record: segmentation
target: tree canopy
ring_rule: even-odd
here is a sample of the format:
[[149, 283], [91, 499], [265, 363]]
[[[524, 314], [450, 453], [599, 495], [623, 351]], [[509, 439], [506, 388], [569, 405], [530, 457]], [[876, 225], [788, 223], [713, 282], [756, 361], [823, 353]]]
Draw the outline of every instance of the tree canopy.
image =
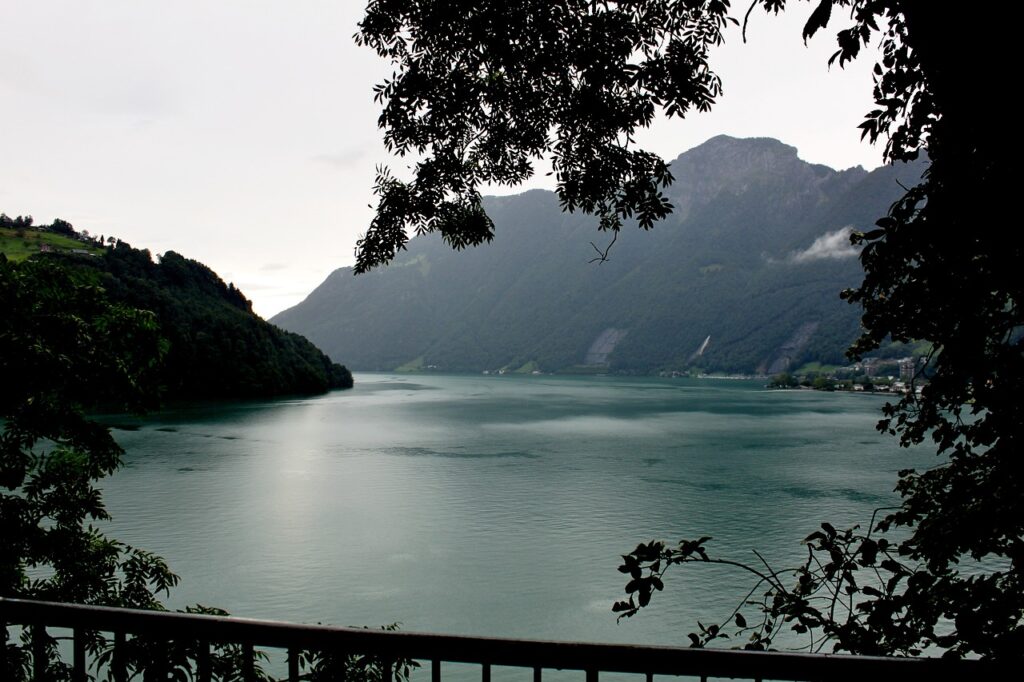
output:
[[[925, 472], [903, 471], [898, 486], [904, 503], [863, 535], [827, 532], [809, 541], [849, 570], [872, 569], [885, 560], [870, 533], [903, 529], [886, 549], [904, 560], [891, 588], [860, 593], [853, 614], [868, 614], [868, 625], [846, 638], [838, 625], [827, 634], [837, 646], [858, 652], [913, 653], [930, 646], [958, 655], [1019, 656], [1024, 649], [1024, 478], [1018, 452], [1024, 426], [1024, 341], [1019, 268], [1024, 252], [1020, 231], [1004, 226], [1009, 169], [1007, 83], [998, 65], [1013, 22], [1000, 20], [994, 10], [902, 0], [815, 0], [804, 30], [805, 39], [842, 20], [832, 63], [843, 65], [877, 43], [872, 109], [860, 126], [866, 139], [884, 142], [887, 161], [907, 161], [927, 153], [930, 168], [869, 232], [852, 235], [862, 247], [863, 283], [843, 296], [863, 307], [863, 334], [849, 353], [858, 358], [886, 339], [932, 343], [932, 380], [919, 398], [912, 393], [886, 410], [880, 425], [907, 445], [931, 439], [944, 460]], [[396, 72], [376, 89], [387, 148], [417, 158], [411, 181], [399, 180], [383, 168], [376, 179], [377, 215], [357, 247], [357, 273], [387, 262], [406, 244], [407, 232], [439, 232], [455, 249], [488, 241], [494, 230], [480, 203], [481, 182], [516, 184], [533, 174], [535, 161], [550, 154], [561, 206], [597, 215], [601, 230], [619, 230], [630, 217], [646, 230], [672, 209], [661, 191], [672, 180], [662, 159], [636, 148], [632, 133], [650, 123], [658, 110], [675, 117], [710, 107], [722, 88], [708, 57], [729, 22], [740, 23], [726, 0], [498, 1], [373, 0], [356, 38], [393, 62]], [[626, 571], [663, 571], [665, 558], [703, 559], [686, 540], [666, 558], [652, 545], [638, 547]], [[776, 12], [789, 9], [785, 0], [755, 0], [748, 8]], [[633, 579], [631, 593], [649, 596], [659, 585]]]
[[562, 207], [599, 215], [602, 230], [617, 230], [630, 217], [647, 229], [672, 210], [661, 189], [672, 180], [665, 160], [632, 146], [635, 129], [651, 124], [659, 107], [671, 116], [681, 116], [691, 109], [707, 110], [721, 90], [720, 78], [708, 67], [709, 48], [720, 43], [728, 15], [728, 2], [677, 2], [671, 1], [595, 3], [584, 0], [504, 2], [492, 1], [378, 0], [370, 3], [356, 39], [392, 61], [399, 70], [374, 91], [384, 108], [379, 120], [389, 151], [420, 156], [412, 182], [401, 181], [383, 169], [376, 180], [377, 215], [358, 246], [356, 270], [360, 272], [389, 261], [406, 242], [408, 230], [440, 233], [455, 249], [482, 243], [493, 237], [493, 225], [482, 208], [478, 187], [483, 183], [518, 184], [533, 175], [535, 160], [550, 153]]
[[[84, 407], [102, 401], [128, 409], [146, 405], [153, 374], [164, 349], [152, 314], [108, 303], [101, 289], [78, 281], [57, 264], [32, 260], [15, 265], [0, 254], [0, 519], [0, 595], [115, 606], [158, 608], [157, 594], [170, 588], [178, 580], [160, 558], [107, 537], [94, 525], [109, 518], [95, 483], [119, 467], [121, 452], [108, 430], [85, 416]], [[6, 650], [4, 679], [22, 679], [21, 672], [28, 669], [26, 649], [2, 643]]]
[[[305, 338], [270, 325], [252, 312], [251, 304], [234, 285], [227, 284], [207, 266], [169, 250], [155, 261], [147, 250], [134, 249], [122, 240], [96, 258], [73, 258], [69, 263], [102, 287], [113, 301], [155, 313], [161, 334], [170, 344], [160, 369], [161, 397], [167, 400], [182, 400], [267, 397], [292, 394], [313, 394], [354, 385], [350, 371], [334, 362]], [[59, 260], [60, 254], [47, 254]]]

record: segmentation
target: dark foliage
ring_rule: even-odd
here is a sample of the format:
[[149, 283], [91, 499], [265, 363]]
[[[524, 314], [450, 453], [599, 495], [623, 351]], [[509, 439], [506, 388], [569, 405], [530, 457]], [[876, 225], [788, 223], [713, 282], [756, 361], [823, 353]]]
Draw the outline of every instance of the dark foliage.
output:
[[0, 213], [0, 227], [15, 229], [26, 229], [32, 227], [34, 220], [32, 216], [18, 216], [14, 218], [9, 217], [4, 213]]
[[[920, 397], [911, 394], [886, 409], [878, 428], [898, 436], [905, 446], [930, 439], [945, 458], [939, 466], [924, 472], [900, 471], [901, 506], [860, 536], [851, 530], [839, 534], [828, 524], [807, 539], [810, 559], [796, 571], [796, 588], [774, 580], [760, 605], [765, 620], [752, 628], [751, 645], [760, 646], [778, 624], [789, 623], [798, 634], [817, 627], [822, 639], [811, 636], [809, 648], [830, 645], [853, 652], [916, 654], [929, 647], [953, 656], [977, 655], [1002, 661], [1024, 657], [1024, 478], [1019, 457], [1024, 413], [1024, 349], [1022, 345], [1021, 280], [1016, 270], [1024, 254], [1020, 231], [1002, 228], [1003, 208], [989, 198], [1009, 174], [1001, 113], [980, 105], [967, 91], [997, 92], [1006, 86], [994, 68], [998, 28], [978, 23], [982, 17], [909, 3], [822, 1], [807, 26], [807, 34], [827, 25], [831, 5], [852, 7], [853, 26], [839, 32], [839, 63], [853, 58], [880, 31], [883, 60], [875, 68], [875, 109], [862, 126], [866, 137], [886, 140], [889, 160], [908, 160], [926, 149], [932, 162], [921, 184], [907, 191], [872, 231], [853, 235], [863, 245], [864, 282], [843, 296], [863, 306], [865, 332], [849, 353], [858, 358], [889, 338], [902, 342], [923, 338], [933, 345], [929, 383]], [[635, 576], [626, 591], [640, 595], [616, 606], [624, 616], [647, 604], [668, 564], [713, 560], [686, 541], [671, 550], [659, 543], [636, 548], [622, 567]], [[971, 43], [971, 56], [982, 68], [967, 63], [965, 54], [948, 48], [953, 36], [986, 36]], [[699, 646], [718, 636], [717, 632], [692, 635]], [[859, 585], [855, 574], [877, 579], [878, 585]]]
[[[111, 299], [132, 307], [154, 312], [161, 333], [170, 344], [159, 376], [163, 398], [170, 400], [268, 397], [277, 395], [321, 393], [333, 388], [351, 388], [353, 379], [346, 368], [333, 362], [305, 338], [267, 323], [252, 312], [251, 304], [238, 289], [225, 283], [205, 265], [168, 251], [155, 263], [148, 251], [135, 249], [121, 241], [115, 246], [107, 250], [101, 258], [68, 258], [78, 268], [91, 273]], [[55, 254], [52, 258], [67, 259]]]
[[478, 186], [488, 182], [515, 185], [533, 175], [535, 160], [550, 154], [562, 208], [599, 215], [601, 230], [618, 230], [631, 217], [645, 230], [672, 210], [663, 188], [673, 179], [663, 159], [630, 146], [635, 129], [650, 125], [658, 109], [680, 117], [690, 110], [707, 110], [722, 88], [718, 77], [707, 67], [708, 50], [721, 42], [729, 5], [724, 0], [623, 2], [525, 0], [513, 3], [490, 0], [375, 0], [369, 3], [356, 40], [393, 62], [397, 71], [374, 91], [383, 108], [379, 121], [389, 151], [420, 156], [412, 182], [401, 181], [382, 168], [376, 181], [377, 216], [357, 247], [356, 273], [390, 261], [406, 244], [408, 230], [439, 233], [457, 249], [491, 240], [494, 226], [482, 207]]
[[112, 473], [119, 465], [121, 451], [105, 428], [85, 418], [83, 408], [96, 400], [117, 401], [124, 408], [137, 408], [148, 403], [164, 346], [152, 314], [109, 303], [98, 288], [83, 283], [54, 263], [30, 261], [15, 266], [0, 255], [0, 416], [4, 429], [0, 441], [0, 485], [11, 492], [0, 497], [0, 544], [0, 592], [6, 595], [109, 605], [153, 606], [151, 591], [169, 588], [175, 581], [158, 558], [107, 539], [87, 522], [108, 518], [92, 481]]
[[78, 233], [74, 230], [73, 226], [68, 222], [58, 218], [53, 221], [53, 222], [49, 227], [50, 231], [70, 237], [79, 237]]
[[[0, 467], [0, 595], [115, 606], [160, 608], [156, 595], [178, 581], [160, 558], [108, 538], [93, 524], [109, 519], [95, 482], [119, 468], [121, 451], [106, 428], [84, 417], [83, 408], [99, 399], [128, 409], [139, 408], [149, 402], [164, 347], [153, 314], [110, 303], [101, 290], [54, 263], [32, 260], [15, 265], [0, 257]], [[10, 653], [4, 660], [13, 668], [2, 672], [3, 679], [22, 679], [22, 664], [27, 665], [26, 649], [4, 642]]]
[[[947, 458], [943, 465], [924, 472], [902, 471], [898, 488], [904, 499], [902, 507], [882, 520], [879, 529], [910, 527], [913, 533], [899, 546], [902, 553], [922, 564], [915, 594], [919, 604], [939, 604], [956, 629], [938, 644], [958, 653], [1024, 657], [1024, 471], [1019, 457], [1024, 430], [1024, 312], [1020, 308], [1024, 287], [1018, 268], [1024, 260], [1022, 232], [1005, 227], [1004, 191], [1011, 172], [1006, 138], [1008, 112], [977, 98], [975, 92], [997, 97], [1008, 88], [998, 65], [998, 46], [1010, 40], [1008, 26], [979, 13], [940, 11], [913, 3], [855, 3], [854, 26], [840, 33], [840, 60], [852, 58], [880, 24], [884, 26], [881, 63], [876, 67], [875, 98], [877, 106], [862, 126], [867, 137], [886, 139], [889, 159], [910, 159], [926, 148], [932, 163], [922, 183], [910, 190], [870, 232], [862, 235], [865, 282], [846, 296], [863, 306], [866, 332], [852, 351], [857, 355], [873, 349], [888, 336], [896, 340], [925, 339], [934, 345], [931, 381], [920, 401], [910, 397], [886, 408], [886, 418], [878, 425], [908, 444], [931, 440]], [[966, 52], [948, 49], [951, 35], [970, 41]], [[984, 570], [975, 575], [969, 567], [977, 561]]]

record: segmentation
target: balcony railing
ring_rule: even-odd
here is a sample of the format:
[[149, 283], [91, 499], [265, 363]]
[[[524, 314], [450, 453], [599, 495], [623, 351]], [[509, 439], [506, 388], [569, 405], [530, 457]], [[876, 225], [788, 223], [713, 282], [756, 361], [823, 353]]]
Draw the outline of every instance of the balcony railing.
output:
[[[441, 682], [442, 661], [479, 665], [481, 682], [490, 682], [492, 665], [532, 669], [534, 682], [542, 682], [543, 670], [578, 670], [586, 682], [598, 682], [600, 673], [634, 673], [650, 682], [657, 675], [764, 680], [850, 681], [977, 680], [997, 679], [997, 670], [988, 662], [926, 658], [893, 658], [701, 649], [656, 646], [622, 645], [476, 637], [293, 624], [261, 620], [89, 606], [0, 598], [0, 626], [15, 626], [25, 633], [32, 680], [49, 680], [56, 666], [46, 648], [54, 643], [47, 628], [71, 629], [70, 664], [60, 663], [74, 682], [85, 682], [91, 669], [96, 678], [127, 682], [130, 673], [141, 678], [138, 669], [129, 669], [124, 652], [134, 640], [195, 643], [195, 669], [189, 676], [202, 682], [218, 679], [210, 664], [210, 646], [230, 644], [239, 646], [239, 669], [232, 674], [243, 680], [257, 680], [256, 648], [287, 650], [287, 681], [305, 680], [302, 652], [331, 652], [375, 657], [378, 680], [392, 682], [395, 661], [421, 660], [430, 671], [431, 682]], [[107, 657], [88, 654], [99, 633], [110, 633], [113, 637]], [[9, 670], [16, 649], [0, 646], [0, 671]], [[166, 671], [156, 675], [148, 668], [144, 679], [168, 679]]]

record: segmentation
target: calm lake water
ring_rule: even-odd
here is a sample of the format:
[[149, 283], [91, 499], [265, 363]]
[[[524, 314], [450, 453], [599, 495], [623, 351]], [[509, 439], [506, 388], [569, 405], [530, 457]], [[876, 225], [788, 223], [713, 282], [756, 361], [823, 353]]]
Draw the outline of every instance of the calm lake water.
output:
[[744, 575], [707, 566], [689, 566], [668, 576], [667, 587], [640, 616], [617, 624], [610, 607], [623, 591], [618, 557], [641, 541], [712, 535], [710, 550], [723, 557], [751, 561], [756, 548], [780, 566], [802, 556], [801, 540], [822, 522], [866, 525], [874, 508], [891, 504], [898, 469], [932, 464], [934, 455], [902, 450], [874, 429], [883, 400], [872, 396], [765, 390], [755, 381], [357, 374], [356, 389], [316, 398], [213, 405], [164, 412], [139, 421], [139, 430], [114, 432], [127, 451], [125, 468], [103, 484], [115, 537], [164, 556], [183, 579], [169, 602], [221, 606], [236, 615], [346, 625], [375, 625], [399, 621], [403, 629], [537, 638], [683, 644], [697, 619], [724, 618], [752, 585]]

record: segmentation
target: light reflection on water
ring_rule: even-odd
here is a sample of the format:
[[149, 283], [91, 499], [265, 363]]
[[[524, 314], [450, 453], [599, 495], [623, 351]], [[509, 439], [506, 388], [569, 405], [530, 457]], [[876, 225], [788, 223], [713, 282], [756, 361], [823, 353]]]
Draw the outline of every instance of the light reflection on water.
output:
[[868, 396], [762, 390], [756, 382], [596, 378], [359, 375], [355, 390], [310, 399], [208, 406], [170, 411], [142, 420], [140, 430], [114, 432], [127, 451], [126, 468], [104, 484], [114, 537], [163, 555], [183, 579], [170, 602], [176, 606], [199, 602], [249, 617], [354, 625], [401, 622], [404, 629], [536, 638], [684, 644], [697, 619], [724, 618], [750, 585], [744, 576], [712, 565], [670, 575], [667, 589], [643, 615], [617, 625], [610, 609], [625, 583], [617, 568], [619, 555], [647, 539], [713, 535], [712, 552], [747, 561], [755, 548], [777, 563], [801, 554], [800, 540], [826, 519], [837, 525], [868, 522], [872, 509], [892, 503], [896, 470], [932, 463], [928, 454], [906, 452], [873, 430], [882, 400]]

